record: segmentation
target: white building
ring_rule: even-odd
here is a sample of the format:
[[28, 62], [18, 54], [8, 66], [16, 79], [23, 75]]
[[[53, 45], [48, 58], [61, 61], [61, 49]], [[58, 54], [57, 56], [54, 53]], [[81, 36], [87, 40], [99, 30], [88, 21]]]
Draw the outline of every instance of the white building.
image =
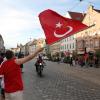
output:
[[71, 36], [66, 38], [62, 40], [61, 39], [60, 51], [66, 53], [68, 52], [73, 53], [74, 50], [76, 50], [76, 40], [75, 35], [73, 35]]

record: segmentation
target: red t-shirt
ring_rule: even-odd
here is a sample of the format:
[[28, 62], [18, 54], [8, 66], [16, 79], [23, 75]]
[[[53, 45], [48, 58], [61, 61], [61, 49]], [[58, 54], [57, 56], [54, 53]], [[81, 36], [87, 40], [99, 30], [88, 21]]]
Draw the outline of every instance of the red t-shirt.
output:
[[17, 92], [15, 91], [23, 90], [23, 84], [21, 74], [20, 65], [17, 65], [15, 62], [15, 58], [8, 60], [4, 62], [3, 63], [0, 68], [0, 75], [4, 75], [4, 80], [5, 88], [5, 92], [8, 93]]

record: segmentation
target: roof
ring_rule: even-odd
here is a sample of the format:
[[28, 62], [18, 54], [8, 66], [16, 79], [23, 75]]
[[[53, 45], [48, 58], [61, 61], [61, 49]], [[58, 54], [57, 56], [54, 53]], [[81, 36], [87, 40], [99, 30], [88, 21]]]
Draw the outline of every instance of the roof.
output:
[[93, 9], [96, 11], [100, 13], [100, 10], [96, 9]]
[[68, 11], [69, 14], [72, 19], [82, 21], [86, 14], [85, 13], [75, 12]]
[[0, 33], [0, 38], [2, 38], [2, 35]]

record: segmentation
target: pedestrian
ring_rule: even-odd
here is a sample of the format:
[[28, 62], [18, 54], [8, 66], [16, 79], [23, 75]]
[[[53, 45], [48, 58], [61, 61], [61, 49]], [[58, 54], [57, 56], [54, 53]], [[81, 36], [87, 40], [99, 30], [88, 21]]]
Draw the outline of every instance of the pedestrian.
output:
[[97, 69], [98, 68], [98, 64], [99, 60], [98, 57], [94, 56], [94, 65]]
[[0, 65], [3, 61], [3, 54], [1, 52], [0, 57]]
[[74, 58], [70, 57], [70, 66], [73, 66], [73, 59]]
[[58, 64], [60, 64], [60, 59], [58, 55], [57, 60]]
[[34, 58], [37, 54], [43, 50], [43, 47], [41, 47], [37, 49], [34, 53], [23, 58], [18, 58], [14, 57], [14, 53], [12, 51], [8, 50], [6, 51], [5, 55], [7, 59], [5, 62], [3, 62], [0, 68], [0, 75], [4, 75], [4, 79], [5, 91], [5, 100], [23, 100], [23, 84], [22, 80], [21, 73], [20, 65]]
[[75, 59], [72, 60], [72, 65], [75, 66], [76, 66]]
[[[4, 80], [3, 75], [0, 75], [0, 93], [1, 99], [4, 99], [5, 98], [4, 87]], [[4, 60], [4, 53], [1, 53], [0, 56], [0, 66], [1, 64]]]
[[84, 60], [84, 58], [82, 56], [80, 59], [80, 66], [83, 67], [85, 65]]
[[88, 53], [85, 53], [84, 56], [84, 64], [87, 68], [88, 63], [88, 59], [89, 57]]
[[[25, 56], [20, 52], [19, 51], [18, 58], [23, 58]], [[23, 74], [23, 64], [20, 65], [21, 71]]]
[[4, 81], [4, 77], [2, 75], [1, 86], [1, 98], [4, 99], [5, 99], [5, 92]]
[[75, 60], [75, 65], [76, 65], [80, 64], [78, 62], [78, 57], [76, 57]]
[[61, 57], [61, 61], [59, 62], [63, 63], [64, 59], [64, 57]]

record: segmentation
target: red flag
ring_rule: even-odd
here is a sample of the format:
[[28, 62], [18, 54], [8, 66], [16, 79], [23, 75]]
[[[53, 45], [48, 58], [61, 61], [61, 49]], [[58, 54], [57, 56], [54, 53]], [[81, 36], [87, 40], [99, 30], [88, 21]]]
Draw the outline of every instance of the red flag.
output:
[[67, 18], [64, 17], [53, 11], [49, 9], [47, 10], [46, 10], [40, 13], [39, 15], [39, 19], [45, 34], [46, 38], [48, 44], [53, 44], [51, 43], [57, 42], [57, 41], [69, 36], [74, 34], [75, 33], [80, 31], [86, 28], [87, 28], [87, 26], [83, 24], [79, 21]]

